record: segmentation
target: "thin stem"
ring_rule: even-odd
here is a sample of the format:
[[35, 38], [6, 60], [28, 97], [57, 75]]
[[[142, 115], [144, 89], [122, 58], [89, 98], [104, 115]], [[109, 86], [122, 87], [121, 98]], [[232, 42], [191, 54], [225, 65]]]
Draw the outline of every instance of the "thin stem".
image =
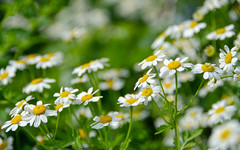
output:
[[156, 66], [153, 66], [154, 69], [158, 79], [160, 85], [164, 96], [166, 99], [166, 95], [162, 84], [161, 81], [159, 74], [157, 70]]
[[177, 108], [177, 104], [178, 90], [178, 80], [177, 75], [178, 77], [178, 73], [176, 70], [175, 77], [175, 86], [176, 84], [175, 93], [175, 104], [174, 119], [174, 123], [175, 137], [175, 146], [176, 150], [179, 150], [180, 147], [178, 146], [180, 146], [179, 135], [178, 127], [177, 122], [178, 118], [177, 117], [177, 112], [178, 112]]
[[221, 76], [221, 79], [231, 77], [233, 77], [233, 75], [228, 75], [230, 76]]
[[31, 132], [25, 128], [24, 128], [27, 133], [40, 145], [46, 149], [50, 149], [44, 145], [35, 138], [35, 136], [33, 136]]
[[78, 123], [79, 125], [80, 126], [81, 126], [80, 121], [77, 117], [75, 113], [73, 112], [74, 117]]
[[44, 136], [50, 141], [52, 140], [49, 138], [49, 135], [48, 137], [46, 133], [41, 126], [40, 124], [39, 128]]
[[69, 116], [72, 130], [72, 136], [74, 140], [74, 131], [72, 118], [71, 114], [71, 110], [69, 106], [68, 111], [69, 109]]
[[170, 123], [165, 119], [161, 110], [157, 103], [156, 103], [154, 99], [152, 100], [155, 106], [156, 106], [160, 113], [161, 118], [168, 124], [170, 125]]
[[133, 108], [134, 107], [130, 106], [130, 120], [129, 127], [126, 138], [123, 144], [124, 145], [123, 148], [124, 150], [127, 149], [126, 144], [129, 138], [132, 126], [132, 121], [133, 123], [132, 119], [133, 113]]
[[106, 149], [109, 149], [108, 140], [108, 131], [107, 126], [105, 129], [104, 127], [105, 139]]
[[58, 112], [57, 117], [57, 121], [54, 135], [54, 140], [55, 140], [57, 132], [59, 122], [60, 116], [60, 112]]
[[204, 80], [203, 78], [194, 96], [189, 102], [182, 110], [178, 111], [178, 115], [179, 114], [188, 108], [192, 103], [198, 94], [204, 82]]
[[50, 133], [46, 124], [45, 123], [43, 124], [45, 129], [46, 130], [49, 137], [52, 141], [53, 141], [52, 137]]

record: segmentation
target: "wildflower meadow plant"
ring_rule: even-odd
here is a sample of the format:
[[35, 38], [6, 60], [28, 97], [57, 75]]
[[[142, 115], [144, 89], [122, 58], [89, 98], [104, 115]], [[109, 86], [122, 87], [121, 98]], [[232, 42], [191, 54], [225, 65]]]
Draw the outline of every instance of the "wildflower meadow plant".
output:
[[[59, 5], [62, 9], [52, 6], [56, 3], [51, 1], [51, 6], [47, 5], [42, 6], [37, 2], [26, 4], [22, 4], [27, 10], [22, 10], [17, 2], [4, 2], [0, 10], [4, 12], [9, 8], [12, 3], [19, 7], [22, 14], [11, 15], [18, 11], [15, 7], [2, 18], [3, 22], [0, 37], [0, 41], [7, 44], [0, 45], [0, 49], [7, 49], [0, 56], [4, 58], [0, 70], [0, 150], [21, 149], [118, 149], [122, 150], [133, 149], [173, 149], [177, 150], [202, 149], [236, 150], [240, 148], [240, 125], [239, 120], [240, 98], [240, 52], [240, 32], [239, 27], [240, 1], [216, 0], [206, 0], [196, 9], [191, 18], [185, 18], [186, 20], [179, 23], [161, 27], [157, 26], [158, 12], [162, 14], [154, 0], [149, 0], [146, 4], [145, 0], [131, 0], [96, 2], [88, 2], [84, 0], [75, 0], [66, 4], [60, 1]], [[142, 39], [136, 43], [127, 51], [119, 47], [130, 44], [149, 31], [158, 35], [155, 40], [149, 37]], [[152, 50], [142, 52], [142, 57], [134, 52], [134, 46], [141, 49], [145, 47]], [[141, 26], [131, 27], [134, 21], [147, 25], [142, 34]], [[113, 55], [117, 58], [124, 54], [121, 60], [105, 58]], [[128, 32], [136, 33], [135, 37], [130, 40]], [[101, 47], [107, 47], [108, 53], [100, 51]], [[117, 21], [125, 18], [124, 25]], [[118, 66], [117, 61], [123, 64]], [[31, 10], [29, 4], [34, 6]], [[117, 45], [111, 45], [114, 41]], [[95, 49], [94, 53], [89, 49]], [[131, 61], [127, 58], [131, 56]], [[76, 16], [72, 18], [68, 16]]]

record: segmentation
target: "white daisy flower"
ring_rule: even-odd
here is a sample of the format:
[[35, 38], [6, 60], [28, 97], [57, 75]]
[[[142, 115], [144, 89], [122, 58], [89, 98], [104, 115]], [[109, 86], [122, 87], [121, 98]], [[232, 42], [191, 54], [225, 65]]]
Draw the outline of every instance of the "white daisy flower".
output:
[[92, 71], [90, 67], [90, 65], [93, 61], [88, 62], [90, 63], [86, 63], [78, 67], [73, 70], [72, 74], [77, 74], [78, 76], [82, 76], [84, 73], [89, 72], [90, 73]]
[[238, 33], [237, 37], [234, 41], [234, 45], [239, 46], [240, 46], [240, 33]]
[[121, 89], [122, 89], [122, 88], [124, 85], [124, 80], [117, 78], [113, 78], [115, 79], [112, 79], [102, 82], [99, 83], [99, 88], [102, 90], [107, 90], [111, 89], [112, 90], [117, 91]]
[[189, 81], [193, 81], [195, 77], [193, 73], [189, 72], [184, 72], [180, 74], [179, 75], [179, 79], [178, 77], [179, 81], [180, 82], [184, 82], [182, 83]]
[[7, 128], [6, 132], [11, 131], [9, 130], [16, 131], [18, 127], [19, 126], [23, 127], [27, 125], [27, 122], [23, 120], [22, 119], [23, 114], [19, 114], [15, 116], [9, 121], [5, 122], [3, 126], [2, 125], [2, 129]]
[[197, 64], [193, 67], [192, 72], [195, 74], [204, 73], [203, 76], [203, 77], [206, 81], [207, 79], [211, 80], [213, 77], [217, 80], [220, 80], [220, 78], [221, 80], [220, 75], [223, 74], [223, 71], [219, 68], [215, 66], [215, 64], [206, 63], [204, 64]]
[[83, 36], [87, 31], [86, 28], [74, 28], [70, 30], [65, 32], [63, 35], [64, 42], [65, 41], [70, 41], [75, 38], [79, 38]]
[[118, 69], [109, 69], [105, 71], [99, 72], [99, 74], [98, 74], [100, 79], [106, 80], [110, 80], [116, 78], [124, 78], [129, 77], [130, 73], [129, 70], [125, 69], [120, 69], [116, 68]]
[[38, 105], [34, 105], [30, 104], [25, 106], [24, 109], [26, 111], [30, 113], [22, 117], [22, 119], [28, 122], [29, 124], [30, 122], [30, 126], [34, 125], [35, 129], [36, 128], [42, 123], [40, 122], [47, 123], [48, 119], [46, 118], [49, 116], [57, 116], [57, 112], [53, 110], [48, 110], [48, 108], [47, 107], [51, 104], [43, 104], [42, 101], [38, 101], [37, 104]]
[[230, 120], [231, 118], [234, 114], [237, 109], [234, 105], [228, 105], [227, 101], [223, 100], [220, 101], [212, 105], [212, 109], [208, 111], [208, 115], [210, 116], [209, 121], [209, 122], [213, 124], [218, 124], [216, 123], [222, 122], [226, 120]]
[[148, 84], [152, 84], [156, 81], [153, 79], [156, 75], [157, 74], [151, 74], [149, 73], [153, 70], [151, 68], [148, 72], [139, 79], [138, 80], [136, 84], [135, 83], [134, 91], [137, 87], [140, 88], [138, 87], [143, 87], [143, 88], [147, 86]]
[[120, 103], [120, 107], [125, 107], [136, 106], [140, 104], [141, 104], [139, 100], [139, 95], [130, 94], [126, 94], [125, 97], [119, 97], [118, 102], [119, 105]]
[[70, 105], [70, 103], [59, 103], [59, 101], [57, 101], [55, 105], [56, 105], [55, 108], [56, 111], [60, 112], [65, 108], [69, 107]]
[[213, 10], [217, 9], [218, 7], [218, 9], [222, 7], [224, 5], [228, 4], [228, 0], [206, 0], [204, 3], [204, 7], [208, 8], [207, 9], [212, 11]]
[[107, 58], [102, 58], [100, 59], [94, 60], [94, 61], [90, 63], [90, 66], [91, 70], [95, 72], [104, 68], [104, 66], [108, 66], [110, 65], [106, 63], [110, 60]]
[[207, 82], [209, 83], [207, 83], [201, 88], [199, 92], [199, 95], [201, 98], [205, 97], [208, 93], [213, 91], [218, 87], [224, 85], [224, 84], [223, 80], [216, 80], [213, 78], [209, 81]]
[[56, 93], [52, 96], [57, 97], [58, 97], [55, 101], [54, 103], [56, 104], [60, 104], [69, 102], [69, 100], [73, 100], [77, 97], [75, 96], [77, 95], [73, 94], [79, 91], [78, 89], [74, 89], [70, 87], [64, 87], [66, 88], [61, 87], [60, 92], [61, 93]]
[[15, 76], [15, 72], [16, 72], [15, 68], [10, 66], [7, 66], [6, 69], [3, 69], [3, 67], [0, 71], [0, 82], [4, 85], [6, 85], [13, 80], [10, 80]]
[[208, 46], [203, 49], [205, 50], [203, 50], [205, 55], [209, 57], [213, 57], [216, 52], [215, 48], [211, 45], [208, 45]]
[[175, 57], [179, 54], [179, 50], [176, 46], [169, 42], [165, 42], [157, 49], [155, 49], [154, 53], [156, 53], [160, 52], [166, 54], [167, 57], [170, 58]]
[[47, 54], [41, 57], [39, 57], [36, 65], [36, 68], [40, 68], [44, 69], [54, 67], [52, 66], [60, 65], [58, 64], [62, 63], [63, 58], [62, 53], [58, 52], [57, 53], [53, 53]]
[[16, 108], [15, 106], [10, 112], [11, 117], [18, 115], [22, 110], [24, 105], [29, 104], [27, 102], [33, 99], [34, 99], [31, 95], [29, 96], [25, 99], [20, 101], [15, 104]]
[[1, 150], [13, 150], [14, 149], [13, 146], [13, 139], [14, 141], [13, 137], [8, 137], [5, 141], [1, 136], [0, 138], [0, 146]]
[[15, 60], [17, 61], [13, 60], [10, 60], [9, 62], [10, 66], [14, 67], [16, 71], [17, 69], [22, 70], [26, 68], [26, 59], [22, 59], [20, 60]]
[[118, 115], [116, 117], [121, 119], [117, 122], [120, 122], [116, 125], [115, 123], [114, 126], [110, 125], [111, 128], [113, 129], [117, 129], [119, 127], [124, 125], [125, 123], [130, 122], [129, 116], [130, 118], [129, 113], [118, 113]]
[[236, 67], [236, 69], [234, 70], [234, 74], [235, 72], [233, 79], [235, 80], [233, 81], [238, 81], [239, 84], [240, 82], [240, 66]]
[[81, 107], [73, 112], [77, 115], [80, 115], [81, 117], [90, 118], [88, 119], [92, 118], [92, 116], [90, 108], [86, 106], [87, 107]]
[[184, 37], [188, 38], [193, 36], [195, 32], [196, 33], [200, 32], [200, 30], [206, 27], [206, 23], [199, 23], [196, 21], [186, 21], [185, 24], [187, 27], [183, 32], [183, 37]]
[[240, 125], [238, 121], [236, 120], [232, 120], [224, 124], [218, 126], [214, 128], [209, 139], [208, 144], [211, 147], [215, 147], [219, 149], [220, 150], [226, 150], [232, 146], [233, 145], [237, 144], [239, 139], [238, 139], [240, 132]]
[[92, 87], [90, 88], [89, 88], [87, 92], [81, 92], [81, 93], [77, 95], [76, 102], [77, 103], [79, 104], [84, 103], [84, 107], [85, 106], [90, 102], [95, 102], [100, 101], [98, 100], [104, 96], [92, 96], [95, 94], [99, 91], [99, 89], [94, 92], [93, 91], [93, 87]]
[[95, 116], [93, 120], [96, 122], [90, 125], [92, 127], [90, 128], [96, 129], [100, 129], [104, 127], [109, 125], [113, 126], [117, 126], [119, 122], [118, 121], [122, 119], [118, 117], [116, 117], [118, 114], [118, 112], [109, 112], [107, 115], [103, 116]]
[[145, 105], [147, 105], [149, 101], [152, 101], [152, 99], [157, 97], [161, 90], [160, 86], [149, 85], [147, 86], [139, 93], [140, 95], [141, 96], [139, 101], [142, 102], [144, 102]]
[[200, 128], [199, 127], [199, 122], [187, 116], [185, 116], [179, 119], [179, 128], [181, 131], [188, 130], [192, 130]]
[[40, 57], [42, 57], [37, 54], [30, 54], [26, 56], [26, 63], [30, 65], [36, 64], [40, 58]]
[[165, 39], [165, 38], [169, 35], [165, 33], [167, 32], [162, 32], [162, 33], [158, 35], [158, 36], [154, 41], [151, 46], [152, 49], [157, 49], [163, 44]]
[[238, 58], [233, 56], [236, 56], [237, 52], [236, 50], [237, 48], [236, 46], [231, 49], [231, 52], [226, 44], [225, 46], [224, 46], [225, 51], [224, 52], [221, 48], [220, 51], [222, 52], [218, 55], [220, 56], [219, 63], [220, 63], [219, 67], [224, 69], [223, 70], [223, 71], [230, 72], [234, 70], [234, 66], [236, 65]]
[[201, 122], [201, 117], [203, 113], [203, 109], [200, 107], [196, 106], [196, 107], [189, 108], [186, 112], [185, 116], [189, 117], [194, 120], [200, 122]]
[[171, 77], [172, 76], [177, 72], [175, 71], [181, 72], [185, 70], [187, 66], [188, 67], [190, 67], [193, 65], [190, 63], [184, 63], [188, 58], [189, 57], [185, 57], [185, 59], [184, 57], [181, 61], [180, 58], [176, 58], [174, 61], [171, 59], [169, 60], [165, 59], [163, 63], [164, 63], [165, 67], [164, 65], [160, 70], [160, 76], [162, 77], [167, 75], [168, 73]]
[[140, 63], [137, 65], [141, 65], [141, 69], [145, 69], [147, 67], [155, 66], [159, 63], [157, 62], [163, 61], [163, 59], [166, 55], [159, 52], [155, 53], [155, 54], [150, 56], [145, 59]]
[[33, 80], [27, 85], [27, 86], [23, 88], [23, 92], [29, 94], [30, 92], [34, 92], [36, 91], [40, 93], [42, 93], [44, 88], [49, 89], [50, 89], [51, 86], [47, 83], [53, 83], [57, 80], [54, 79], [44, 78], [37, 78]]
[[223, 28], [220, 28], [216, 30], [215, 31], [208, 34], [207, 37], [208, 40], [219, 40], [217, 39], [224, 40], [225, 38], [229, 38], [233, 36], [234, 34], [235, 36], [235, 32], [231, 30], [235, 29], [234, 28], [234, 25], [232, 24], [230, 25], [229, 25]]
[[208, 12], [208, 9], [205, 7], [201, 7], [197, 9], [193, 14], [193, 19], [197, 21], [199, 21], [203, 20], [205, 16]]
[[75, 85], [76, 84], [85, 83], [89, 81], [89, 79], [87, 75], [83, 75], [82, 77], [78, 77], [71, 80], [71, 84]]
[[[166, 79], [162, 80], [162, 83], [165, 93], [170, 94], [174, 94], [174, 91], [176, 87], [175, 80], [174, 79], [164, 78]], [[180, 84], [178, 84], [178, 87], [180, 87]]]

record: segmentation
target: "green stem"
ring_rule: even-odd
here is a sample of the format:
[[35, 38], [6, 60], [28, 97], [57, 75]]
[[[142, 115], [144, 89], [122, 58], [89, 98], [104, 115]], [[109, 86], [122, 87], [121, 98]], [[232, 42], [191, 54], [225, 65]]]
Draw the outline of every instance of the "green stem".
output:
[[105, 129], [104, 127], [105, 139], [106, 149], [109, 149], [108, 140], [108, 131], [107, 126]]
[[24, 128], [27, 133], [40, 145], [44, 148], [46, 149], [50, 149], [47, 147], [36, 139], [35, 136], [34, 137], [30, 131], [25, 128], [27, 127]]
[[175, 82], [176, 86], [175, 91], [175, 104], [174, 119], [174, 123], [175, 137], [175, 146], [176, 150], [179, 150], [180, 146], [179, 136], [179, 132], [177, 123], [178, 119], [177, 112], [178, 112], [177, 108], [177, 104], [178, 90], [178, 79], [177, 75], [178, 77], [178, 73], [176, 70], [175, 77]]
[[156, 106], [160, 113], [161, 118], [168, 124], [170, 125], [170, 123], [165, 119], [161, 110], [157, 103], [156, 103], [154, 99], [152, 100], [155, 106]]
[[69, 112], [69, 116], [72, 130], [72, 135], [74, 141], [75, 137], [74, 139], [75, 136], [74, 135], [74, 131], [72, 118], [71, 113], [71, 108], [70, 107], [68, 108]]
[[57, 121], [54, 135], [54, 140], [55, 140], [58, 128], [59, 121], [60, 117], [60, 112], [58, 112], [57, 117]]
[[132, 126], [132, 122], [133, 122], [132, 118], [133, 114], [133, 108], [134, 107], [130, 106], [130, 121], [128, 130], [126, 138], [123, 144], [123, 149], [126, 150], [127, 148], [127, 146], [126, 145], [129, 139], [130, 134]]
[[198, 94], [204, 82], [204, 80], [203, 78], [194, 96], [184, 108], [179, 111], [178, 110], [178, 114], [179, 114], [188, 108], [192, 103]]
[[233, 75], [228, 75], [230, 76], [221, 76], [221, 79], [231, 77], [233, 77]]
[[74, 117], [78, 123], [81, 128], [81, 124], [80, 121], [77, 117], [75, 113], [73, 112]]

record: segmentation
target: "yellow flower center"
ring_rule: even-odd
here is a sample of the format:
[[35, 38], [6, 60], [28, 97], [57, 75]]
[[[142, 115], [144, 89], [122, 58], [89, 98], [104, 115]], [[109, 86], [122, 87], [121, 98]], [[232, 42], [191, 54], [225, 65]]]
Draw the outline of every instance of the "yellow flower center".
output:
[[104, 115], [106, 116], [100, 117], [100, 123], [108, 123], [112, 121], [112, 117], [108, 115]]
[[72, 92], [68, 91], [65, 91], [61, 93], [60, 96], [61, 97], [66, 97]]
[[81, 101], [86, 101], [92, 98], [94, 96], [91, 94], [87, 94], [83, 96], [82, 95]]
[[38, 78], [33, 80], [32, 79], [31, 84], [37, 84], [43, 81], [43, 78]]
[[203, 65], [202, 65], [201, 69], [203, 70], [201, 71], [208, 72], [212, 72], [216, 69], [211, 65], [205, 64]]
[[225, 28], [221, 28], [216, 30], [216, 34], [222, 34], [226, 32], [226, 29]]
[[229, 54], [228, 52], [225, 56], [225, 63], [227, 64], [231, 63], [232, 57], [232, 53], [230, 52]]
[[204, 14], [203, 14], [199, 12], [198, 11], [195, 15], [195, 16], [198, 20], [202, 20], [204, 18]]
[[130, 104], [132, 104], [138, 100], [139, 99], [131, 98], [130, 99], [126, 99], [128, 100], [124, 101]]
[[86, 68], [90, 66], [90, 63], [87, 63], [83, 65], [82, 64], [81, 69], [82, 69]]
[[157, 38], [160, 38], [166, 35], [164, 31], [163, 33], [159, 34]]
[[58, 110], [63, 107], [63, 104], [59, 104], [55, 106], [55, 110]]
[[146, 62], [154, 61], [157, 57], [156, 55], [152, 55], [146, 58]]
[[7, 142], [3, 141], [0, 145], [0, 150], [4, 150], [8, 145]]
[[240, 74], [238, 74], [238, 80], [240, 80]]
[[193, 28], [198, 25], [198, 22], [194, 21], [192, 21], [190, 25], [190, 28]]
[[145, 82], [148, 78], [149, 77], [148, 74], [146, 74], [140, 79], [140, 83], [141, 83]]
[[42, 57], [40, 60], [40, 62], [46, 62], [50, 60], [50, 57]]
[[19, 63], [17, 64], [26, 63], [26, 60], [19, 60], [15, 62]]
[[8, 72], [5, 72], [0, 75], [0, 79], [2, 80], [8, 77]]
[[86, 139], [87, 135], [84, 131], [83, 129], [79, 129], [79, 132], [80, 136], [82, 139]]
[[28, 102], [26, 100], [22, 100], [17, 106], [17, 108], [19, 108], [24, 104], [22, 103]]
[[197, 114], [197, 112], [194, 112], [190, 113], [190, 115], [193, 119]]
[[179, 61], [173, 61], [169, 63], [167, 67], [169, 67], [167, 68], [171, 70], [179, 68], [181, 66], [181, 62]]
[[217, 114], [219, 114], [225, 111], [225, 107], [219, 107], [216, 111]]
[[14, 124], [18, 124], [21, 120], [22, 122], [22, 115], [16, 115], [13, 119], [12, 117], [11, 123]]
[[164, 85], [167, 89], [171, 87], [172, 83], [168, 82], [170, 83], [165, 83]]
[[231, 132], [228, 130], [224, 130], [226, 131], [222, 132], [221, 137], [222, 140], [224, 140], [229, 137], [229, 136]]
[[32, 59], [36, 57], [38, 55], [36, 54], [30, 54], [26, 57], [29, 59]]
[[33, 110], [33, 114], [36, 115], [40, 115], [45, 113], [46, 109], [47, 108], [43, 105], [38, 105], [34, 107]]
[[120, 120], [124, 120], [124, 116], [121, 114], [119, 114], [115, 117], [120, 118], [122, 119]]
[[48, 56], [50, 58], [54, 57], [56, 55], [53, 53], [49, 53]]
[[107, 84], [110, 88], [113, 87], [114, 82], [112, 81], [114, 80], [110, 80], [106, 81]]
[[146, 97], [150, 96], [153, 92], [152, 88], [147, 88], [142, 91], [142, 96], [146, 96]]
[[209, 45], [211, 46], [209, 46], [204, 49], [204, 53], [209, 57], [211, 57], [215, 54], [215, 50], [213, 46]]

